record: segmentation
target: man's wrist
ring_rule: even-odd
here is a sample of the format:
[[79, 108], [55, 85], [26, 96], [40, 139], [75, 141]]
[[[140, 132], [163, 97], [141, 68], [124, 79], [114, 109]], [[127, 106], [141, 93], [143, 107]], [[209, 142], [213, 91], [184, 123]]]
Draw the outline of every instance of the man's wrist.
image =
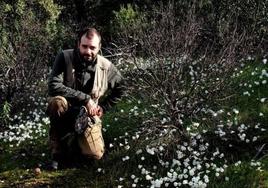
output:
[[85, 101], [85, 106], [89, 105], [94, 106], [95, 104], [94, 100], [93, 100], [90, 98]]

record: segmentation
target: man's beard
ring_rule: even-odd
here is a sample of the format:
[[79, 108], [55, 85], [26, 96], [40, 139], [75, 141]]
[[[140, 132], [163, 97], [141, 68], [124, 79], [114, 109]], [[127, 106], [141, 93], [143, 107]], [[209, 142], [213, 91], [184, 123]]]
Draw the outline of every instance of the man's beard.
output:
[[92, 63], [96, 58], [96, 56], [92, 55], [85, 55], [80, 53], [80, 55], [82, 58], [84, 62], [88, 63]]

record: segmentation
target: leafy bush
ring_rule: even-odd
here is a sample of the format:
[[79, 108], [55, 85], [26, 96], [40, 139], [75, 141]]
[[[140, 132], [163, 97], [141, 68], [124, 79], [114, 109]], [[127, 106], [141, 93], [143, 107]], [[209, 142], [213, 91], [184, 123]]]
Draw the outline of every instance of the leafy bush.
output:
[[[36, 0], [32, 1], [17, 0], [13, 2], [5, 1], [1, 1], [0, 6], [1, 7], [0, 14], [2, 20], [0, 27], [0, 40], [2, 45], [0, 51], [0, 81], [1, 85], [0, 89], [1, 93], [0, 100], [1, 107], [2, 109], [5, 101], [12, 104], [12, 109], [18, 110], [27, 104], [22, 104], [21, 97], [27, 101], [26, 95], [28, 95], [33, 84], [38, 86], [38, 82], [46, 79], [47, 69], [47, 65], [51, 64], [52, 57], [62, 44], [62, 38], [68, 34], [63, 34], [65, 31], [60, 24], [55, 23], [60, 12], [60, 7], [51, 1]], [[44, 95], [45, 88], [42, 87]]]
[[145, 26], [143, 25], [147, 23], [145, 22], [144, 21], [145, 17], [143, 12], [139, 11], [138, 7], [130, 4], [127, 4], [125, 7], [124, 5], [120, 6], [120, 11], [113, 11], [114, 15], [114, 19], [111, 22], [111, 31], [114, 36], [122, 35], [122, 34], [126, 36], [133, 37], [132, 34], [136, 32], [134, 31], [140, 30], [138, 29]]
[[[146, 27], [138, 27], [132, 32], [133, 40], [129, 40], [129, 36], [122, 32], [121, 38], [122, 44], [126, 44], [121, 49], [124, 55], [122, 66], [129, 66], [126, 72], [130, 87], [138, 95], [144, 100], [158, 111], [158, 122], [154, 121], [155, 124], [169, 124], [177, 126], [183, 135], [187, 134], [185, 123], [202, 118], [203, 112], [209, 109], [213, 110], [219, 105], [218, 101], [223, 99], [232, 92], [229, 81], [235, 67], [240, 67], [239, 59], [246, 54], [240, 54], [241, 51], [246, 52], [251, 50], [252, 46], [243, 46], [247, 41], [247, 35], [242, 35], [235, 29], [229, 31], [229, 34], [222, 38], [220, 48], [217, 44], [206, 42], [214, 38], [203, 39], [204, 33], [211, 32], [205, 28], [206, 24], [205, 21], [199, 18], [197, 13], [197, 9], [193, 6], [182, 19], [177, 17], [178, 11], [175, 4], [171, 2], [166, 5], [155, 6], [149, 17], [147, 17], [147, 23]], [[124, 29], [128, 30], [127, 25]]]

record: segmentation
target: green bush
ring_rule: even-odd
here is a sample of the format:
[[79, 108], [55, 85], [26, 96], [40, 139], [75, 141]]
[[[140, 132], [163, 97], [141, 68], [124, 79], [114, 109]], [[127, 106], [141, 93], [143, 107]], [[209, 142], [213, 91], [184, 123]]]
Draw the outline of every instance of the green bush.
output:
[[0, 49], [0, 81], [1, 85], [0, 90], [1, 91], [0, 104], [2, 104], [6, 101], [12, 104], [20, 102], [20, 106], [12, 105], [15, 108], [22, 107], [21, 100], [17, 100], [22, 97], [26, 99], [26, 95], [30, 93], [30, 89], [40, 81], [44, 80], [46, 78], [47, 70], [47, 66], [51, 61], [51, 57], [59, 47], [61, 44], [58, 43], [59, 33], [64, 38], [63, 32], [65, 31], [60, 24], [56, 22], [61, 10], [61, 8], [51, 0], [50, 1], [38, 0], [31, 1], [21, 0], [16, 0], [12, 2], [6, 1], [0, 1], [0, 15], [2, 19], [0, 27], [0, 40], [2, 45]]
[[140, 11], [138, 7], [134, 5], [129, 4], [125, 5], [127, 6], [121, 5], [119, 11], [113, 11], [114, 17], [110, 25], [111, 34], [116, 37], [123, 36], [124, 36], [129, 39], [134, 37], [135, 34], [142, 28], [146, 27], [146, 20], [144, 12]]

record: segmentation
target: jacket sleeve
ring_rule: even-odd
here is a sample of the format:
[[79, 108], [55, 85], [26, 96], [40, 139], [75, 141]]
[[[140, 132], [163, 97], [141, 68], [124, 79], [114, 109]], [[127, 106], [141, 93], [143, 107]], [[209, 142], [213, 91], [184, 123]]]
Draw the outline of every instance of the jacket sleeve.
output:
[[104, 100], [101, 100], [99, 105], [103, 108], [104, 112], [108, 110], [120, 101], [124, 94], [125, 88], [124, 80], [121, 74], [113, 64], [112, 64], [108, 72], [108, 91], [106, 96], [104, 96]]
[[81, 102], [82, 103], [86, 103], [90, 98], [90, 96], [78, 90], [68, 87], [64, 85], [63, 76], [66, 64], [65, 63], [64, 55], [62, 51], [61, 53], [58, 54], [53, 65], [52, 71], [51, 72], [48, 77], [48, 92], [49, 96], [57, 96], [59, 95], [64, 97], [73, 101]]

